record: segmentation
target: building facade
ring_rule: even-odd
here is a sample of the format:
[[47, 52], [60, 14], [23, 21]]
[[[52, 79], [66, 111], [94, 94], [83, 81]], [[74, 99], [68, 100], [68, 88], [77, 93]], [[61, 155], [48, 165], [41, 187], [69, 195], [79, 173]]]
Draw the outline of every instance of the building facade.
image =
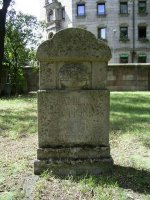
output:
[[112, 51], [112, 58], [110, 63], [150, 63], [150, 0], [86, 0], [45, 0], [46, 17], [48, 38], [50, 38], [58, 31], [65, 28], [74, 27], [78, 27], [86, 29], [92, 32], [96, 37], [105, 41], [110, 47]]

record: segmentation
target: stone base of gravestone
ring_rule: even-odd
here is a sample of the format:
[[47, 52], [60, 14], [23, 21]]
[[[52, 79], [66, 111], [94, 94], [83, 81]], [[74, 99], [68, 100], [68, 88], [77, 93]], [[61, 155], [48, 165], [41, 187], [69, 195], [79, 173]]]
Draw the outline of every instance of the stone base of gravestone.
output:
[[108, 128], [109, 116], [109, 91], [105, 90], [90, 90], [70, 91], [64, 90], [61, 91], [55, 90], [49, 91], [38, 91], [38, 107], [39, 113], [38, 118], [39, 122], [39, 148], [37, 152], [37, 160], [34, 167], [35, 174], [39, 174], [48, 169], [56, 174], [61, 176], [70, 174], [74, 175], [87, 174], [91, 174], [95, 175], [110, 171], [112, 167], [113, 162], [110, 156], [109, 140], [108, 136], [109, 126]]
[[65, 177], [69, 175], [75, 176], [79, 176], [84, 175], [84, 176], [88, 175], [92, 175], [94, 176], [108, 173], [112, 172], [113, 161], [109, 158], [106, 158], [104, 159], [95, 160], [97, 159], [91, 160], [93, 159], [85, 160], [80, 159], [76, 160], [68, 161], [69, 160], [64, 161], [60, 160], [52, 161], [44, 161], [46, 160], [36, 161], [34, 164], [34, 171], [36, 175], [38, 175], [45, 171], [47, 171], [51, 172], [55, 175], [61, 177]]

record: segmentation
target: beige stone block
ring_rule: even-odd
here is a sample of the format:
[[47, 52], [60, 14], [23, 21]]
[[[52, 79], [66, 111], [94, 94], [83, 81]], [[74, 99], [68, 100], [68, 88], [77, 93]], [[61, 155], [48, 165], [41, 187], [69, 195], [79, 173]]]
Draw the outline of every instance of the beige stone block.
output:
[[56, 76], [57, 78], [56, 73], [57, 73], [56, 69], [56, 65], [55, 63], [41, 62], [40, 65], [40, 80], [39, 78], [40, 84], [40, 89], [46, 90], [47, 89], [56, 89]]
[[106, 89], [105, 91], [99, 90], [94, 91], [90, 90], [70, 91], [58, 91], [55, 90], [51, 91], [39, 91], [38, 96], [38, 113], [39, 143], [39, 147], [63, 146], [86, 145], [108, 145], [109, 141], [109, 93]]
[[123, 76], [123, 80], [130, 81], [134, 80], [135, 78], [133, 74], [126, 74], [124, 75]]
[[92, 89], [102, 89], [106, 88], [107, 76], [106, 66], [107, 66], [105, 62], [93, 62], [92, 65]]
[[108, 71], [107, 74], [107, 81], [115, 81], [116, 80], [116, 76], [114, 75], [113, 71]]

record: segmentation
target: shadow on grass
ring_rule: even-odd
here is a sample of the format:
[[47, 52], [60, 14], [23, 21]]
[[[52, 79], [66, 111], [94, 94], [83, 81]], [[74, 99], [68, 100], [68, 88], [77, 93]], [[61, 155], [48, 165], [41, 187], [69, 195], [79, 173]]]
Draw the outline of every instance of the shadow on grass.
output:
[[2, 114], [3, 118], [4, 123], [6, 120], [8, 120], [6, 121], [11, 123], [12, 119], [15, 120], [15, 119], [17, 120], [24, 121], [37, 120], [37, 116], [35, 114], [35, 109], [27, 109], [23, 111], [12, 111], [12, 109], [9, 113], [7, 109], [7, 114], [5, 111], [3, 115]]
[[114, 165], [113, 173], [111, 177], [110, 175], [110, 180], [115, 181], [117, 182], [119, 187], [121, 187], [125, 189], [130, 189], [136, 192], [143, 193], [145, 193], [150, 194], [150, 172], [144, 170], [140, 170], [130, 167], [126, 167], [122, 166]]
[[[137, 130], [142, 131], [145, 135], [146, 132], [147, 135], [147, 133], [150, 128], [150, 103], [149, 105], [150, 99], [150, 95], [146, 94], [145, 96], [141, 94], [129, 94], [123, 93], [125, 94], [111, 94], [110, 119], [111, 119], [110, 122], [111, 131], [115, 131], [119, 130], [121, 134], [125, 133], [127, 131], [132, 131]], [[143, 130], [143, 129], [148, 131], [143, 132]]]
[[85, 176], [79, 177], [73, 177], [73, 181], [78, 182], [84, 181], [85, 184], [89, 182], [88, 180], [92, 178], [92, 182], [94, 186], [94, 187], [103, 186], [107, 186], [105, 185], [114, 187], [116, 185], [121, 188], [125, 189], [132, 190], [135, 192], [141, 193], [144, 194], [150, 194], [150, 172], [143, 170], [139, 170], [131, 167], [127, 167], [116, 165], [114, 165], [112, 174], [110, 175], [102, 175], [98, 177], [93, 176], [89, 176], [83, 177]]
[[1, 123], [3, 123], [7, 122], [7, 124], [10, 124], [8, 125], [13, 126], [15, 121], [15, 123], [18, 122], [26, 122], [35, 121], [36, 123], [37, 119], [37, 116], [35, 114], [35, 109], [31, 108], [28, 108], [22, 111], [17, 111], [19, 110], [15, 111], [14, 109], [14, 111], [7, 109], [7, 112], [3, 111], [5, 112], [3, 112], [0, 110], [2, 112], [2, 116]]
[[[0, 136], [2, 136], [9, 137], [12, 133], [18, 137], [20, 137], [23, 135], [27, 135], [31, 133], [37, 132], [37, 118], [36, 109], [29, 106], [29, 108], [21, 107], [20, 105], [20, 111], [17, 107], [17, 109], [14, 109], [14, 107], [10, 109], [10, 108], [4, 110], [0, 109], [1, 116], [0, 117]], [[22, 100], [25, 101], [25, 99]]]

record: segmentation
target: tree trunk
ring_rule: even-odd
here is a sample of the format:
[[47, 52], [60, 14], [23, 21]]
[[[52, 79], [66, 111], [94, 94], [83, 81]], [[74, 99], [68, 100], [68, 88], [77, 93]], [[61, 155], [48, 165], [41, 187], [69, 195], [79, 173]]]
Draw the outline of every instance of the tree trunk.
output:
[[6, 15], [6, 10], [5, 12], [2, 8], [0, 11], [0, 66], [2, 66], [2, 64], [4, 53], [4, 43], [5, 33], [5, 29]]
[[2, 65], [2, 63], [4, 55], [4, 44], [5, 32], [5, 28], [6, 18], [7, 10], [10, 4], [11, 0], [3, 0], [3, 5], [1, 10], [0, 8], [0, 68]]
[[3, 90], [3, 86], [5, 85], [2, 84], [3, 78], [2, 64], [4, 55], [4, 46], [5, 30], [6, 14], [4, 10], [1, 9], [0, 12], [0, 95], [2, 90]]
[[7, 8], [8, 8], [11, 1], [12, 0], [3, 0], [3, 5], [1, 10], [0, 8], [0, 93], [1, 95], [1, 90], [2, 90], [1, 86], [2, 76], [3, 76], [2, 71], [2, 64], [4, 56], [4, 47], [5, 31], [5, 26], [6, 20]]

